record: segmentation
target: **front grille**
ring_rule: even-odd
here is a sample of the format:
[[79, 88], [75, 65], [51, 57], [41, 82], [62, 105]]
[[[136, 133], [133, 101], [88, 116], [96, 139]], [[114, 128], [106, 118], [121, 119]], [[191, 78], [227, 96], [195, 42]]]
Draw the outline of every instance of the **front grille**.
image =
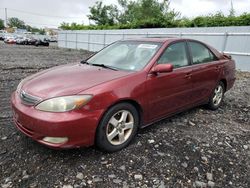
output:
[[36, 105], [40, 100], [41, 102], [41, 98], [33, 96], [29, 94], [22, 90], [20, 93], [20, 97], [23, 104], [30, 105]]

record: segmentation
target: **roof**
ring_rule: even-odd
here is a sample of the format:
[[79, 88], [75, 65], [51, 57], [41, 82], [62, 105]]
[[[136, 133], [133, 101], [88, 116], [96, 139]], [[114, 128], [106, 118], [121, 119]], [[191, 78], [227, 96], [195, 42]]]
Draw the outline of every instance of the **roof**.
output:
[[183, 38], [167, 37], [146, 37], [148, 38], [144, 37], [142, 38], [137, 38], [125, 39], [124, 41], [130, 40], [131, 41], [140, 41], [155, 42], [161, 42], [161, 43], [165, 42], [169, 41], [168, 42], [180, 40], [183, 40]]
[[139, 38], [139, 37], [137, 38], [126, 39], [123, 41], [138, 41], [151, 42], [170, 43], [174, 41], [183, 41], [188, 40], [195, 41], [199, 42], [203, 44], [212, 50], [214, 54], [218, 57], [222, 56], [221, 55], [220, 52], [219, 52], [213, 47], [202, 42], [198, 40], [192, 39], [183, 38], [173, 37], [150, 37], [144, 38], [146, 37]]

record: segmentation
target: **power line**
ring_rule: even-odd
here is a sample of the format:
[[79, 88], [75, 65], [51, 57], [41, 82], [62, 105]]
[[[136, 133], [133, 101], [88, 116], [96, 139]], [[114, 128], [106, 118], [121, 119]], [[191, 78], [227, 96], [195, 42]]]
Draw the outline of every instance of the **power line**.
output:
[[[31, 12], [20, 10], [10, 8], [6, 9], [8, 8], [1, 8], [0, 6], [0, 10], [4, 10], [5, 12], [5, 19], [7, 19], [7, 9], [9, 14], [10, 11], [17, 12], [19, 12], [20, 13], [33, 15], [37, 16], [48, 17], [60, 18], [65, 19], [71, 18], [70, 19], [84, 18], [82, 17], [66, 17], [60, 16], [48, 15], [42, 14]], [[38, 23], [35, 22], [23, 21], [28, 24], [32, 24], [42, 26], [48, 26], [59, 27], [60, 24], [54, 25], [56, 24], [50, 24], [46, 23], [48, 24]], [[7, 25], [7, 20], [6, 23]]]
[[27, 11], [20, 10], [9, 8], [7, 9], [15, 12], [18, 12], [26, 14], [34, 15], [38, 16], [49, 17], [59, 18], [70, 19], [79, 19], [84, 17], [68, 17], [62, 16], [48, 15], [36, 13]]

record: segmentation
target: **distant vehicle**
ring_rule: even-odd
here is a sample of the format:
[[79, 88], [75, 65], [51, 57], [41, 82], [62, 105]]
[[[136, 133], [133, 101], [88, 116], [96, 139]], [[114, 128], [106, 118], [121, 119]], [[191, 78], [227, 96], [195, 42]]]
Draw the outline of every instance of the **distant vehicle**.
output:
[[3, 38], [4, 40], [9, 38], [13, 37], [13, 35], [8, 33], [4, 33], [3, 36]]
[[86, 60], [79, 63], [63, 65], [49, 69], [28, 77], [21, 81], [11, 98], [14, 122], [19, 130], [36, 141], [49, 147], [62, 149], [85, 146], [89, 146], [95, 144], [104, 151], [113, 152], [128, 146], [136, 134], [138, 128], [144, 127], [172, 115], [199, 105], [205, 105], [212, 110], [218, 109], [222, 103], [225, 94], [235, 83], [235, 61], [228, 56], [219, 52], [212, 47], [197, 40], [173, 38], [142, 38], [115, 42]]
[[57, 37], [55, 36], [51, 36], [49, 40], [49, 42], [57, 42]]
[[4, 40], [4, 34], [2, 33], [0, 33], [0, 40]]
[[16, 42], [16, 41], [15, 37], [6, 37], [8, 38], [4, 39], [4, 43], [9, 44], [15, 44]]
[[35, 44], [35, 46], [49, 46], [49, 42], [45, 40], [37, 40]]
[[16, 39], [16, 44], [19, 45], [27, 45], [28, 43], [28, 38], [24, 37], [20, 37]]
[[32, 35], [31, 34], [33, 33], [31, 32], [24, 32], [24, 34]]
[[0, 40], [4, 40], [4, 38], [6, 31], [2, 30], [0, 30]]
[[50, 39], [48, 38], [44, 38], [43, 41], [51, 42], [50, 41]]
[[35, 45], [38, 40], [34, 38], [28, 38], [28, 45]]

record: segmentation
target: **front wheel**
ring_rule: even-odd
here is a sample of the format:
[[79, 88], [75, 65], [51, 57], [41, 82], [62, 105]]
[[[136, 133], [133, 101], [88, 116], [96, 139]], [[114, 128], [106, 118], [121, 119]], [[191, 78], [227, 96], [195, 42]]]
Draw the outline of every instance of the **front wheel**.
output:
[[106, 112], [99, 125], [97, 129], [96, 136], [96, 145], [102, 150], [108, 152], [114, 152], [120, 150], [124, 148], [129, 144], [136, 134], [139, 122], [139, 116], [137, 111], [135, 107], [132, 105], [128, 103], [121, 103], [112, 107]]
[[224, 97], [225, 87], [223, 82], [219, 82], [219, 83], [215, 88], [212, 95], [210, 96], [208, 106], [209, 109], [214, 110], [218, 109], [222, 102]]

